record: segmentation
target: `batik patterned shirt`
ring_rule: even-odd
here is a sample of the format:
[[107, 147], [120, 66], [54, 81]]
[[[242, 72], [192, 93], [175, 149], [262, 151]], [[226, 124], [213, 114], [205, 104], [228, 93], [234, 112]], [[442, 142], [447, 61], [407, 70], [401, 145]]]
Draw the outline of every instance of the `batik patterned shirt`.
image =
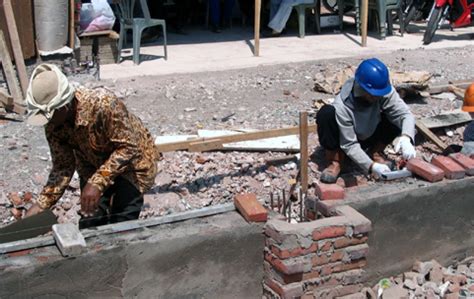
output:
[[45, 132], [50, 148], [53, 166], [46, 185], [43, 189], [37, 201], [41, 208], [46, 209], [55, 204], [63, 194], [76, 170], [82, 182], [87, 182], [95, 186], [102, 192], [114, 183], [115, 178], [122, 176], [134, 185], [140, 192], [144, 193], [152, 187], [157, 171], [156, 162], [158, 155], [152, 136], [142, 123], [139, 118], [129, 112], [123, 102], [116, 97], [113, 93], [105, 89], [87, 89], [80, 87], [75, 91], [75, 98], [77, 102], [75, 120], [56, 128], [49, 124], [45, 126]]

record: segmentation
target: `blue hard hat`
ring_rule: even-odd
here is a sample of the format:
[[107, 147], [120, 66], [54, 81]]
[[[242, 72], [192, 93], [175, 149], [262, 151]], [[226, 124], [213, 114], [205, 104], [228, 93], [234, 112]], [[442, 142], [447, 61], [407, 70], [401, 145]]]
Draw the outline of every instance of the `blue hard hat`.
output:
[[383, 96], [388, 94], [391, 90], [391, 86], [389, 78], [389, 72], [385, 64], [376, 58], [372, 58], [363, 61], [359, 66], [356, 71], [355, 76], [355, 81], [366, 91], [370, 94], [374, 96]]

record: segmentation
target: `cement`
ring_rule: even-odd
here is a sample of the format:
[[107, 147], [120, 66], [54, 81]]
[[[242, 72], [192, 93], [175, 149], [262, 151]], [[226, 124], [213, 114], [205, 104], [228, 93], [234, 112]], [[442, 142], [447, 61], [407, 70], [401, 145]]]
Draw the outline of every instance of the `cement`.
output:
[[[377, 190], [370, 190], [358, 192], [358, 197], [365, 197], [364, 201], [355, 198], [351, 205], [372, 221], [373, 229], [369, 236], [369, 251], [366, 277], [371, 284], [377, 279], [397, 274], [404, 271], [408, 271], [416, 260], [426, 260], [435, 259], [446, 267], [455, 261], [474, 254], [474, 232], [473, 228], [474, 200], [474, 178], [470, 177], [465, 179], [456, 181], [445, 181], [435, 184], [413, 185], [412, 190], [375, 196]], [[397, 189], [397, 184], [390, 186], [384, 186], [384, 190]]]
[[225, 214], [147, 229], [87, 240], [89, 250], [87, 254], [71, 259], [60, 258], [56, 248], [50, 247], [35, 253], [18, 257], [0, 256], [0, 298], [29, 298], [33, 297], [50, 298], [72, 297], [76, 298], [105, 297], [168, 298], [262, 298], [264, 236], [260, 225], [246, 223], [236, 212]]

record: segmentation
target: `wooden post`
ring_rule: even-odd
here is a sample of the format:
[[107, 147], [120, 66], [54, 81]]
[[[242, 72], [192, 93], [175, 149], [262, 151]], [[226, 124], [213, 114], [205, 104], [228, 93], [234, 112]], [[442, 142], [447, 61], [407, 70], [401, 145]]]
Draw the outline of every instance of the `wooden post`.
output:
[[9, 52], [6, 43], [3, 31], [0, 29], [0, 57], [5, 75], [10, 94], [13, 98], [16, 103], [21, 104], [23, 103], [23, 98], [21, 89], [18, 83], [15, 70], [13, 66]]
[[69, 47], [74, 50], [75, 42], [75, 0], [70, 0], [70, 10], [69, 37]]
[[9, 34], [14, 56], [16, 66], [20, 81], [20, 84], [23, 92], [26, 96], [28, 85], [28, 77], [24, 61], [22, 49], [20, 41], [16, 24], [15, 17], [13, 13], [13, 9], [11, 4], [11, 0], [4, 0], [4, 11]]
[[254, 56], [259, 56], [259, 48], [260, 30], [260, 18], [261, 4], [261, 0], [255, 0], [255, 10], [254, 29]]
[[304, 111], [300, 113], [300, 156], [301, 154], [300, 161], [301, 185], [303, 195], [306, 194], [308, 189], [308, 162], [309, 158], [308, 153], [308, 111]]
[[368, 17], [368, 0], [362, 0], [361, 15], [361, 37], [362, 35], [361, 43], [362, 47], [366, 47], [367, 45], [367, 37]]

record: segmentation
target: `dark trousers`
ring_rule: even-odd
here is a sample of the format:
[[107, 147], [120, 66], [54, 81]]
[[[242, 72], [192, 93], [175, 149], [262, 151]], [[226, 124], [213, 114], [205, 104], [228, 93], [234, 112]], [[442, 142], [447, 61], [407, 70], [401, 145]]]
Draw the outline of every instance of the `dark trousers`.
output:
[[[331, 105], [324, 105], [318, 112], [316, 116], [317, 129], [320, 143], [323, 148], [329, 150], [336, 150], [340, 148], [340, 131], [336, 119], [335, 108]], [[381, 122], [378, 125], [373, 135], [367, 139], [359, 142], [363, 150], [367, 150], [380, 143], [386, 145], [392, 142], [395, 138], [401, 134], [401, 130], [396, 126], [389, 122], [387, 118], [382, 114]]]
[[[219, 26], [220, 25], [221, 17], [221, 0], [207, 0], [209, 1], [210, 9], [210, 19], [211, 25], [215, 26]], [[235, 2], [235, 0], [224, 0], [223, 16], [222, 17], [225, 22], [230, 22], [231, 16], [232, 18], [232, 13]]]
[[[114, 184], [107, 189], [99, 200], [99, 210], [93, 217], [82, 217], [79, 222], [79, 227], [80, 229], [125, 221], [129, 220], [138, 219], [143, 203], [143, 195], [135, 186], [125, 179], [121, 177], [115, 179]], [[81, 191], [87, 181], [88, 180], [81, 180]]]

